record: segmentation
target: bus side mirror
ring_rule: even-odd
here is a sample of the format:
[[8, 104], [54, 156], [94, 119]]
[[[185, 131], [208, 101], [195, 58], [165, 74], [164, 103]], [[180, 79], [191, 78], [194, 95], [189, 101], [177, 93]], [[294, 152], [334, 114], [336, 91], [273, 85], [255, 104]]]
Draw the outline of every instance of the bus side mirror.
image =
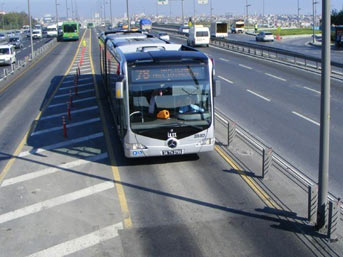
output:
[[214, 79], [213, 82], [213, 96], [216, 97], [220, 95], [221, 93], [221, 81], [216, 79]]
[[123, 97], [123, 90], [124, 82], [122, 79], [121, 81], [117, 81], [115, 85], [117, 86], [115, 86], [116, 94], [116, 99], [123, 99], [124, 95]]

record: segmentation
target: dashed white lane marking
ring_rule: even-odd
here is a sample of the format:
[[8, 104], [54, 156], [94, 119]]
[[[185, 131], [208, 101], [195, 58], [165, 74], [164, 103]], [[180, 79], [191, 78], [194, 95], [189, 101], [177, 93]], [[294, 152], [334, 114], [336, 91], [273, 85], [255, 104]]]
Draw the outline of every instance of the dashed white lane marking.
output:
[[[73, 123], [71, 124], [67, 124], [67, 128], [70, 128], [83, 125], [92, 123], [100, 121], [100, 118], [95, 118], [87, 120], [80, 122]], [[58, 126], [60, 127], [55, 127], [47, 129], [37, 131], [32, 133], [31, 136], [33, 136], [47, 133], [55, 131], [62, 130], [62, 126]]]
[[99, 132], [91, 135], [77, 138], [50, 145], [44, 146], [40, 148], [34, 148], [28, 151], [21, 152], [18, 156], [19, 157], [25, 157], [25, 156], [37, 154], [47, 151], [64, 147], [82, 142], [87, 141], [101, 137], [104, 135], [103, 132]]
[[239, 66], [247, 69], [252, 70], [252, 68], [248, 66], [241, 64], [239, 64]]
[[[89, 97], [81, 99], [73, 100], [73, 103], [78, 103], [87, 101], [96, 99], [96, 97], [94, 96], [90, 97]], [[65, 103], [59, 103], [57, 104], [49, 105], [48, 108], [52, 108], [61, 106], [65, 106], [67, 104]]]
[[[94, 89], [86, 89], [88, 90], [78, 91], [78, 94], [82, 94], [94, 91]], [[55, 95], [54, 98], [59, 98], [71, 95], [68, 93], [65, 94], [63, 94]]]
[[303, 87], [308, 90], [309, 90], [318, 94], [321, 94], [321, 92], [308, 87]]
[[55, 173], [61, 170], [74, 168], [75, 167], [87, 164], [96, 161], [105, 159], [108, 157], [107, 153], [104, 153], [84, 159], [80, 159], [72, 162], [67, 163], [54, 167], [47, 168], [42, 170], [33, 172], [23, 175], [11, 178], [4, 180], [2, 184], [1, 183], [1, 187], [4, 187], [30, 180], [47, 175]]
[[318, 126], [320, 126], [320, 123], [313, 120], [305, 116], [294, 111], [292, 111], [292, 113], [310, 122]]
[[[89, 111], [98, 109], [98, 106], [92, 106], [84, 108], [71, 111], [70, 110], [70, 114], [75, 114]], [[64, 115], [67, 115], [67, 112], [62, 112], [64, 113], [55, 114], [47, 116], [41, 117], [40, 120], [45, 120], [53, 118], [60, 117]]]
[[[89, 67], [90, 67], [90, 64], [86, 63], [83, 63], [82, 67], [81, 65], [80, 68]], [[74, 66], [73, 65], [72, 70], [77, 68], [80, 66], [76, 65], [78, 66]]]
[[265, 73], [265, 75], [269, 76], [276, 79], [283, 81], [288, 81], [286, 79], [273, 75], [269, 73]]
[[110, 189], [114, 187], [114, 183], [108, 181], [89, 187], [67, 194], [54, 198], [44, 201], [19, 209], [0, 215], [0, 224], [20, 218], [32, 214], [54, 207], [70, 202], [104, 191]]
[[72, 254], [74, 253], [101, 243], [108, 240], [112, 239], [118, 236], [118, 230], [124, 229], [123, 228], [122, 222], [112, 225], [111, 225], [83, 236], [54, 246], [33, 254], [32, 254], [27, 257], [47, 257], [45, 256], [54, 257], [60, 257]]
[[225, 62], [229, 62], [229, 60], [224, 58], [218, 58], [221, 60]]
[[219, 78], [231, 84], [234, 84], [232, 81], [221, 76], [218, 76]]
[[80, 71], [82, 75], [82, 72], [89, 71], [91, 71], [91, 67], [87, 68], [81, 68]]
[[253, 91], [247, 89], [247, 93], [248, 92], [266, 101], [270, 102], [271, 100], [270, 99], [263, 96]]
[[[66, 86], [68, 87], [63, 87], [59, 88], [59, 90], [63, 90], [72, 89], [76, 86]], [[84, 84], [78, 84], [78, 87], [83, 87], [93, 85], [93, 83], [88, 83]]]

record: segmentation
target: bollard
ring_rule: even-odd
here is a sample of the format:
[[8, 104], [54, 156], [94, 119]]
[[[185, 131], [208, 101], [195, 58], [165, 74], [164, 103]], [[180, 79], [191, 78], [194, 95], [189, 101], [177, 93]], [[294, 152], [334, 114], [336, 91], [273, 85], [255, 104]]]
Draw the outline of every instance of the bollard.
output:
[[338, 241], [338, 232], [340, 220], [340, 210], [341, 200], [339, 199], [336, 201], [330, 201], [329, 204], [329, 208], [328, 227], [328, 236], [331, 241]]
[[80, 66], [78, 64], [78, 74], [79, 78], [81, 74], [80, 71]]
[[315, 185], [309, 185], [308, 188], [308, 221], [313, 224], [315, 224], [317, 220], [317, 213], [318, 195], [318, 186], [314, 184]]
[[231, 145], [236, 134], [236, 123], [232, 122], [233, 123], [229, 122], [228, 123], [228, 133], [227, 146], [229, 147]]
[[78, 93], [77, 82], [77, 78], [75, 74], [74, 79], [74, 94], [77, 95]]
[[70, 103], [67, 103], [67, 110], [68, 120], [71, 121], [71, 109], [70, 111], [71, 108]]
[[64, 134], [64, 137], [67, 138], [67, 129], [66, 125], [65, 116], [62, 116], [62, 122]]
[[272, 154], [272, 148], [269, 148], [265, 149], [264, 147], [263, 151], [262, 168], [262, 177], [263, 179], [268, 172], [269, 172], [270, 168], [272, 165], [272, 159], [273, 161]]
[[6, 78], [7, 76], [6, 72], [7, 74], [7, 69], [5, 69], [3, 70], [4, 76], [2, 77]]
[[69, 104], [71, 108], [73, 106], [72, 101], [72, 91], [70, 88], [69, 93]]

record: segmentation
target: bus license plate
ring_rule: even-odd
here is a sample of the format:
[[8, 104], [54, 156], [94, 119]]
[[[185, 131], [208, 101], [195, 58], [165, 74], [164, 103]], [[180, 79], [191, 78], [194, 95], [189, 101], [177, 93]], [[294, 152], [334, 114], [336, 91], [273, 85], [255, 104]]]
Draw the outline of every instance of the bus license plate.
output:
[[162, 151], [162, 155], [182, 155], [183, 153], [184, 152], [180, 149], [178, 150], [164, 150]]

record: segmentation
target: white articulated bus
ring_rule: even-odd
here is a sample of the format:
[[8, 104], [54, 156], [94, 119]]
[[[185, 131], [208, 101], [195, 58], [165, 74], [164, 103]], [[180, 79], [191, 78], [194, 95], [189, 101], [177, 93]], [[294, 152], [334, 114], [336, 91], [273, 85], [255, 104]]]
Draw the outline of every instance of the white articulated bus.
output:
[[105, 91], [108, 97], [119, 135], [122, 141], [125, 156], [130, 158], [137, 157], [179, 155], [203, 152], [213, 150], [215, 141], [214, 130], [214, 105], [213, 98], [216, 93], [213, 77], [214, 69], [212, 62], [206, 55], [201, 52], [186, 46], [178, 44], [172, 44], [152, 36], [136, 32], [123, 31], [106, 32], [99, 36], [101, 72], [104, 80]]

